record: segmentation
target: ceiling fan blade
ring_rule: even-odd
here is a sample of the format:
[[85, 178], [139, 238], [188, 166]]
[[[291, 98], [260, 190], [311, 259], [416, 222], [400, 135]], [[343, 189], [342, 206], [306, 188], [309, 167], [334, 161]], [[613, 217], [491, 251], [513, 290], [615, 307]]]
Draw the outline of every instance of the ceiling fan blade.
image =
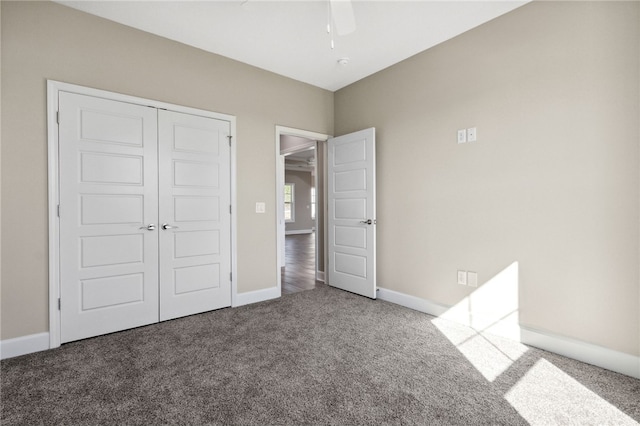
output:
[[330, 0], [331, 12], [335, 25], [337, 34], [343, 36], [351, 33], [356, 30], [356, 25], [351, 0]]

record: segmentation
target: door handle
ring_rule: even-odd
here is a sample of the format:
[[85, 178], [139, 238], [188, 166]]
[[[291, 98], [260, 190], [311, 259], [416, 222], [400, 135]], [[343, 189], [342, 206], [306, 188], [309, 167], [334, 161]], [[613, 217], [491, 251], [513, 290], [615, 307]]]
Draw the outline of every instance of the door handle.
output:
[[161, 227], [162, 227], [163, 230], [174, 229], [180, 228], [177, 226], [172, 226], [166, 223], [163, 223]]
[[140, 227], [139, 229], [145, 229], [151, 231], [155, 230], [156, 228], [155, 224], [151, 223], [152, 224], [148, 224], [150, 225]]
[[367, 219], [367, 220], [360, 221], [359, 223], [370, 225], [374, 223], [371, 219]]

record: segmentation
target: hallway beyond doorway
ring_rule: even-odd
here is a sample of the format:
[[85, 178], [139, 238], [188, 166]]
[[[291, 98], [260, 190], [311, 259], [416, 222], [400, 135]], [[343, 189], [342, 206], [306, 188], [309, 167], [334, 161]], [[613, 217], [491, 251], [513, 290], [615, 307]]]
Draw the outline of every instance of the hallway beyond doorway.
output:
[[313, 289], [326, 284], [315, 280], [315, 232], [307, 234], [299, 234], [287, 235], [285, 238], [285, 267], [281, 269], [282, 283], [282, 295], [295, 293], [301, 291]]

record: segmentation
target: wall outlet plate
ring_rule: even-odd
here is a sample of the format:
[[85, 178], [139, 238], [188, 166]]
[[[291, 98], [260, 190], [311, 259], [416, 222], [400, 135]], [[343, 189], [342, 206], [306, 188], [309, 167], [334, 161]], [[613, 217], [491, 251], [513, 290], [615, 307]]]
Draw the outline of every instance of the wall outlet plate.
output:
[[470, 271], [468, 272], [467, 273], [467, 285], [471, 287], [477, 287], [478, 285], [478, 274], [475, 272]]
[[459, 144], [464, 143], [467, 141], [467, 137], [466, 130], [464, 129], [460, 130], [458, 130], [457, 135], [457, 141]]
[[263, 202], [256, 202], [256, 213], [265, 213], [266, 211], [266, 204]]
[[467, 272], [465, 271], [458, 270], [457, 273], [457, 283], [461, 285], [467, 285]]

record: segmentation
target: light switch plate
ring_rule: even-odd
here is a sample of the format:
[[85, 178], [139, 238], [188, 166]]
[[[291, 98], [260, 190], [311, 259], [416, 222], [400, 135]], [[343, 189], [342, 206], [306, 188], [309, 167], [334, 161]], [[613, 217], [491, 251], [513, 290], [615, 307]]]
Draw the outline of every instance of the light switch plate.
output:
[[461, 285], [467, 285], [467, 272], [458, 270], [457, 273], [457, 283]]
[[459, 144], [464, 143], [467, 141], [467, 137], [466, 130], [464, 129], [460, 130], [458, 130], [457, 135], [457, 141]]
[[471, 287], [477, 287], [478, 285], [478, 274], [475, 272], [470, 271], [468, 272], [467, 273], [467, 285]]
[[264, 202], [256, 202], [256, 213], [265, 213], [266, 211], [266, 206]]

